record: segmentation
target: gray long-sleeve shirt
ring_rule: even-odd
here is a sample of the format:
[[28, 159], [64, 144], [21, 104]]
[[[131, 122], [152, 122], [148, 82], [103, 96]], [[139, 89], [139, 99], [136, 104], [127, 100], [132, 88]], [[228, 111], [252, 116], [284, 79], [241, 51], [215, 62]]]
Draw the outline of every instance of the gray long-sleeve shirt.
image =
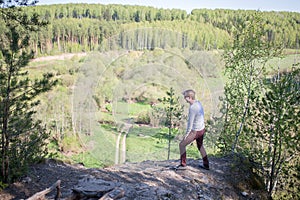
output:
[[189, 134], [191, 130], [199, 131], [205, 128], [204, 119], [204, 110], [201, 103], [197, 100], [191, 105], [190, 104], [189, 111], [187, 125], [186, 134]]

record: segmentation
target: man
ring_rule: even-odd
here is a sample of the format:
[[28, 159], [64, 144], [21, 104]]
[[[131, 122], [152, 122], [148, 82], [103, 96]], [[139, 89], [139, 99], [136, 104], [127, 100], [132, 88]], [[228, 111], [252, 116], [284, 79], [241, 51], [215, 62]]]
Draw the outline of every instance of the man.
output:
[[200, 101], [199, 101], [195, 99], [195, 91], [193, 90], [187, 90], [183, 92], [184, 99], [190, 104], [187, 125], [186, 134], [182, 141], [181, 141], [179, 145], [180, 153], [180, 165], [176, 167], [176, 169], [180, 169], [180, 168], [184, 169], [186, 166], [186, 146], [188, 145], [195, 140], [196, 140], [198, 149], [201, 154], [203, 160], [203, 164], [199, 166], [209, 171], [209, 163], [207, 155], [205, 149], [203, 145], [203, 139], [205, 131], [204, 116], [204, 111]]

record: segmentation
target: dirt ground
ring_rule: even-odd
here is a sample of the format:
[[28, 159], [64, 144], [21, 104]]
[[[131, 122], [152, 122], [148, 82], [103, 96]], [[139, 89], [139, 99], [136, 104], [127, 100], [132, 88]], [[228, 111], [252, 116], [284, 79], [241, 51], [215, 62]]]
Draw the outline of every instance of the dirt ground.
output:
[[[102, 169], [88, 169], [80, 165], [71, 165], [51, 160], [31, 167], [27, 175], [4, 190], [0, 192], [0, 200], [25, 199], [49, 187], [58, 180], [61, 180], [61, 200], [71, 196], [74, 188], [90, 187], [86, 190], [93, 190], [90, 188], [101, 187], [121, 188], [126, 192], [121, 199], [203, 199], [264, 199], [265, 194], [262, 189], [257, 189], [257, 186], [250, 174], [241, 167], [232, 167], [232, 158], [225, 157], [223, 158], [211, 158], [210, 163], [211, 169], [207, 170], [199, 168], [199, 160], [188, 159], [188, 169], [175, 171], [169, 168], [178, 164], [179, 160], [159, 161], [146, 161], [139, 163], [127, 163]], [[56, 191], [53, 191], [45, 196], [48, 199], [54, 199]], [[96, 199], [94, 198], [84, 198], [87, 199]]]

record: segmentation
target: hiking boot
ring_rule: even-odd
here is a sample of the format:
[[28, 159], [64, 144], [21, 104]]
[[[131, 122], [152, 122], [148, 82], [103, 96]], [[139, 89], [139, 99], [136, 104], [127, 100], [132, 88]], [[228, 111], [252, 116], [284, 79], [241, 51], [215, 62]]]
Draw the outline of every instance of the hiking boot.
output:
[[174, 170], [183, 170], [187, 169], [187, 166], [185, 165], [179, 164], [181, 165], [179, 165], [175, 167], [174, 166]]
[[200, 164], [199, 167], [206, 170], [209, 170], [209, 165], [204, 165]]

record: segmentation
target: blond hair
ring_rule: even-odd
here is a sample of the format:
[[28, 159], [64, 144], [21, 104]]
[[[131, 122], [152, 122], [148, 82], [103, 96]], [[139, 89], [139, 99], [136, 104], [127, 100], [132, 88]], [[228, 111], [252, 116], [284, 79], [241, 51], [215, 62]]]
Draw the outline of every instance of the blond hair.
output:
[[186, 90], [182, 93], [184, 96], [185, 97], [189, 97], [194, 100], [195, 98], [195, 91], [191, 89], [187, 90]]

